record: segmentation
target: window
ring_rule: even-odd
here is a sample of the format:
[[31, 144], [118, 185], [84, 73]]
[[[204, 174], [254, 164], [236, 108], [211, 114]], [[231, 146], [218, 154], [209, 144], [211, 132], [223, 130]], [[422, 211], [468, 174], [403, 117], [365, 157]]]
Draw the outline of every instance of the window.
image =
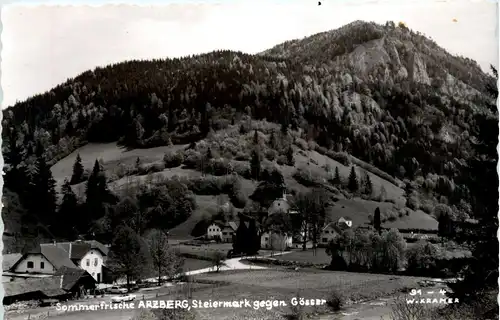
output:
[[329, 231], [327, 230], [326, 229], [325, 234], [329, 234]]
[[90, 266], [90, 259], [86, 259], [86, 266]]
[[32, 261], [28, 261], [27, 264], [27, 268], [34, 268], [34, 262]]
[[328, 242], [328, 238], [323, 238], [323, 240], [322, 238], [323, 242]]
[[95, 272], [92, 272], [92, 276], [95, 276]]
[[227, 232], [223, 232], [223, 235], [228, 235], [228, 233]]
[[94, 260], [94, 266], [97, 266], [98, 264], [98, 260], [96, 257]]
[[44, 269], [44, 262], [42, 262], [44, 261], [40, 262], [40, 268], [43, 269]]
[[265, 241], [268, 241], [269, 239], [269, 237], [265, 237]]

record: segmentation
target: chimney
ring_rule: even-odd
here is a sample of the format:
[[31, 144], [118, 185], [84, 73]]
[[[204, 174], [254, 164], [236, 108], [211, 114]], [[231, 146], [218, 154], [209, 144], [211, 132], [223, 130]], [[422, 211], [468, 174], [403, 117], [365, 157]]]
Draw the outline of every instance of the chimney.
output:
[[69, 245], [69, 257], [71, 260], [72, 246], [72, 242], [70, 242]]

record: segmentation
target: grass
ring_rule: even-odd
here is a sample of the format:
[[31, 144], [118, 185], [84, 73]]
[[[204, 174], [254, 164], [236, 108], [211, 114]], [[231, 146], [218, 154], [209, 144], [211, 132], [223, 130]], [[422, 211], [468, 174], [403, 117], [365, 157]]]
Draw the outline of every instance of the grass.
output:
[[313, 254], [313, 250], [310, 249], [305, 251], [300, 250], [294, 251], [283, 255], [272, 257], [278, 260], [303, 262], [317, 264], [321, 264], [330, 265], [331, 257], [326, 254], [325, 248], [318, 248], [316, 251], [316, 255]]
[[371, 274], [309, 270], [292, 271], [280, 269], [267, 269], [265, 270], [257, 270], [230, 272], [225, 272], [218, 274], [207, 274], [198, 276], [197, 279], [204, 280], [229, 282], [231, 285], [219, 288], [216, 292], [217, 298], [222, 299], [226, 297], [232, 299], [246, 298], [251, 299], [281, 299], [288, 301], [300, 291], [301, 297], [310, 298], [327, 299], [332, 289], [342, 292], [346, 300], [351, 302], [365, 300], [371, 300], [397, 293], [406, 288], [415, 286], [424, 278]]
[[209, 261], [205, 260], [189, 258], [185, 258], [183, 268], [184, 271], [189, 271], [207, 268], [213, 266], [213, 263]]
[[438, 230], [438, 223], [436, 219], [430, 215], [420, 210], [414, 211], [407, 208], [410, 212], [409, 216], [403, 215], [402, 217], [398, 217], [397, 220], [393, 221], [392, 222], [388, 221], [382, 224], [383, 227], [388, 228], [394, 228], [401, 229], [402, 233], [405, 228], [419, 229], [426, 230]]
[[339, 199], [332, 208], [331, 207], [328, 213], [328, 217], [331, 221], [335, 221], [342, 217], [350, 217], [353, 222], [353, 226], [361, 226], [366, 225], [370, 223], [368, 216], [374, 214], [376, 208], [379, 207], [382, 213], [389, 211], [394, 209], [395, 205], [391, 203], [387, 202], [378, 202], [369, 200], [365, 200], [357, 198], [351, 199]]

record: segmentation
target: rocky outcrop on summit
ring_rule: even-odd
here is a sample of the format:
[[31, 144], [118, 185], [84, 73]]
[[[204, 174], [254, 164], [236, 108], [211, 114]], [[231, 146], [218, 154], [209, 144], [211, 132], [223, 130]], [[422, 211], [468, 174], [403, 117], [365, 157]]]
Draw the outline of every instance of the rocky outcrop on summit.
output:
[[417, 83], [423, 83], [421, 84], [431, 85], [431, 81], [427, 73], [425, 64], [421, 57], [416, 51], [410, 54], [408, 65], [408, 69], [409, 77], [410, 81]]

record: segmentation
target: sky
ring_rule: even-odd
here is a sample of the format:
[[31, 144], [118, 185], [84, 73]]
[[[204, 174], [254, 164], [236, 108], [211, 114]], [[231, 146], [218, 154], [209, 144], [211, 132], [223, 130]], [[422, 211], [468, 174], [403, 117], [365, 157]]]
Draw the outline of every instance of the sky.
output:
[[[429, 36], [451, 53], [465, 56], [476, 60], [484, 70], [489, 70], [490, 63], [498, 68], [498, 5], [495, 1], [473, 0], [438, 1], [430, 0], [369, 1], [343, 0], [321, 0], [322, 5], [318, 6], [316, 0], [286, 0], [220, 1], [216, 4], [206, 0], [202, 4], [179, 0], [178, 4], [130, 5], [77, 5], [73, 6], [40, 5], [58, 3], [53, 1], [33, 1], [29, 4], [12, 4], [3, 6], [1, 14], [2, 25], [1, 82], [3, 93], [2, 109], [36, 94], [41, 93], [87, 70], [100, 66], [132, 59], [142, 59], [176, 57], [222, 49], [238, 50], [249, 53], [260, 52], [284, 41], [294, 39], [337, 28], [356, 20], [374, 21], [379, 23], [404, 21], [411, 29]], [[97, 1], [87, 0], [87, 4]]]

